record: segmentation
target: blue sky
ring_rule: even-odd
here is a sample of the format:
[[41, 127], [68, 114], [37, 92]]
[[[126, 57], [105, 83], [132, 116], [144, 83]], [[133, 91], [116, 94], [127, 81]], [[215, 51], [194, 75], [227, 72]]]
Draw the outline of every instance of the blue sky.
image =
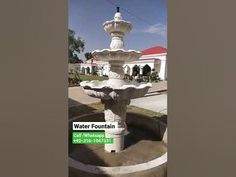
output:
[[116, 12], [116, 8], [114, 4], [120, 6], [120, 11], [124, 20], [131, 21], [133, 27], [132, 31], [125, 36], [124, 41], [125, 45], [125, 49], [141, 50], [158, 45], [165, 47], [167, 46], [167, 4], [166, 0], [69, 0], [69, 28], [75, 31], [77, 36], [81, 37], [85, 42], [85, 51], [79, 55], [80, 58], [84, 58], [84, 53], [99, 49], [109, 48], [110, 42], [111, 41], [110, 37], [103, 29], [102, 25], [105, 21], [112, 20], [115, 12]]

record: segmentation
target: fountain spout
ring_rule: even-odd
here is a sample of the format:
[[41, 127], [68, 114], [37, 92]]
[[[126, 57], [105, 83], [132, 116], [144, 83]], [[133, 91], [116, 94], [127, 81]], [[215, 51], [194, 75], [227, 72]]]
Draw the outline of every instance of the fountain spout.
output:
[[115, 7], [117, 8], [117, 12], [119, 12], [120, 7]]

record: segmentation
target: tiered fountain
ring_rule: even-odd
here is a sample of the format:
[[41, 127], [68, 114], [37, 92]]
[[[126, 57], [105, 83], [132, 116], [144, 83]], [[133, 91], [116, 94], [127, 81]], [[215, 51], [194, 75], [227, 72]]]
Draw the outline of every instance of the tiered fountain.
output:
[[133, 50], [124, 50], [124, 43], [123, 39], [126, 34], [131, 31], [132, 25], [130, 22], [122, 20], [121, 14], [119, 11], [119, 7], [117, 7], [117, 11], [114, 16], [114, 19], [110, 21], [106, 21], [103, 25], [105, 31], [111, 36], [112, 40], [111, 39], [110, 49], [96, 50], [91, 53], [96, 59], [108, 62], [110, 63], [109, 79], [105, 81], [84, 81], [80, 83], [84, 90], [88, 95], [93, 97], [100, 98], [102, 102], [105, 106], [104, 115], [105, 113], [105, 120], [108, 122], [118, 122], [118, 129], [114, 130], [106, 130], [105, 134], [107, 138], [113, 138], [113, 144], [105, 144], [105, 150], [108, 152], [121, 152], [124, 148], [124, 136], [126, 129], [126, 113], [127, 105], [129, 105], [131, 99], [141, 97], [145, 95], [150, 87], [152, 86], [151, 83], [145, 83], [129, 82], [124, 80], [124, 73], [123, 66], [125, 62], [137, 60], [141, 57], [141, 52]]

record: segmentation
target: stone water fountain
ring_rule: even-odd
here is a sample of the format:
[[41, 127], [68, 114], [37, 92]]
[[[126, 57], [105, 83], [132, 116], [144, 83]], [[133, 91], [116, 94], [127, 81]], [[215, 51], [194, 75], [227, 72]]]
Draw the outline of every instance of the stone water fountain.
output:
[[91, 53], [97, 59], [102, 61], [109, 62], [110, 66], [110, 70], [108, 75], [109, 79], [104, 81], [84, 81], [80, 83], [87, 95], [93, 97], [100, 98], [105, 108], [104, 113], [105, 117], [105, 121], [110, 122], [118, 122], [118, 129], [114, 130], [106, 130], [105, 132], [106, 138], [113, 138], [113, 144], [105, 144], [105, 150], [108, 152], [121, 152], [124, 148], [124, 139], [126, 128], [126, 111], [131, 99], [141, 97], [145, 95], [150, 87], [152, 86], [151, 83], [138, 83], [133, 81], [129, 82], [124, 80], [124, 73], [123, 66], [125, 62], [137, 60], [141, 57], [141, 52], [133, 50], [124, 50], [124, 43], [123, 39], [126, 34], [132, 30], [132, 23], [123, 20], [120, 12], [119, 11], [119, 7], [117, 7], [117, 11], [114, 16], [114, 20], [106, 21], [103, 25], [104, 29], [111, 37], [110, 49], [96, 50]]

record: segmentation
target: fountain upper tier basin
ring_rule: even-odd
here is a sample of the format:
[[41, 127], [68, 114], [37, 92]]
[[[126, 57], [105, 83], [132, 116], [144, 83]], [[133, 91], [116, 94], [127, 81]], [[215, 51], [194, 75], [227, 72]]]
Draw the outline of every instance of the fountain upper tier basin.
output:
[[141, 97], [143, 96], [147, 93], [148, 89], [152, 87], [152, 84], [150, 83], [144, 83], [130, 82], [126, 82], [124, 81], [125, 84], [121, 86], [114, 87], [109, 84], [109, 80], [101, 81], [95, 80], [93, 81], [84, 81], [79, 84], [84, 88], [84, 89], [86, 93], [87, 94], [92, 97], [98, 98], [106, 100], [111, 100], [109, 99], [116, 100], [127, 100]]
[[109, 21], [106, 21], [103, 25], [105, 31], [111, 35], [113, 34], [111, 33], [116, 33], [117, 35], [117, 33], [121, 35], [122, 36], [126, 34], [132, 30], [132, 26], [131, 22], [126, 21], [122, 20], [113, 20]]
[[141, 52], [133, 50], [115, 49], [105, 49], [101, 50], [96, 50], [92, 52], [92, 54], [95, 58], [99, 60], [108, 62], [111, 61], [122, 61], [126, 62], [138, 60], [141, 56], [142, 55]]

